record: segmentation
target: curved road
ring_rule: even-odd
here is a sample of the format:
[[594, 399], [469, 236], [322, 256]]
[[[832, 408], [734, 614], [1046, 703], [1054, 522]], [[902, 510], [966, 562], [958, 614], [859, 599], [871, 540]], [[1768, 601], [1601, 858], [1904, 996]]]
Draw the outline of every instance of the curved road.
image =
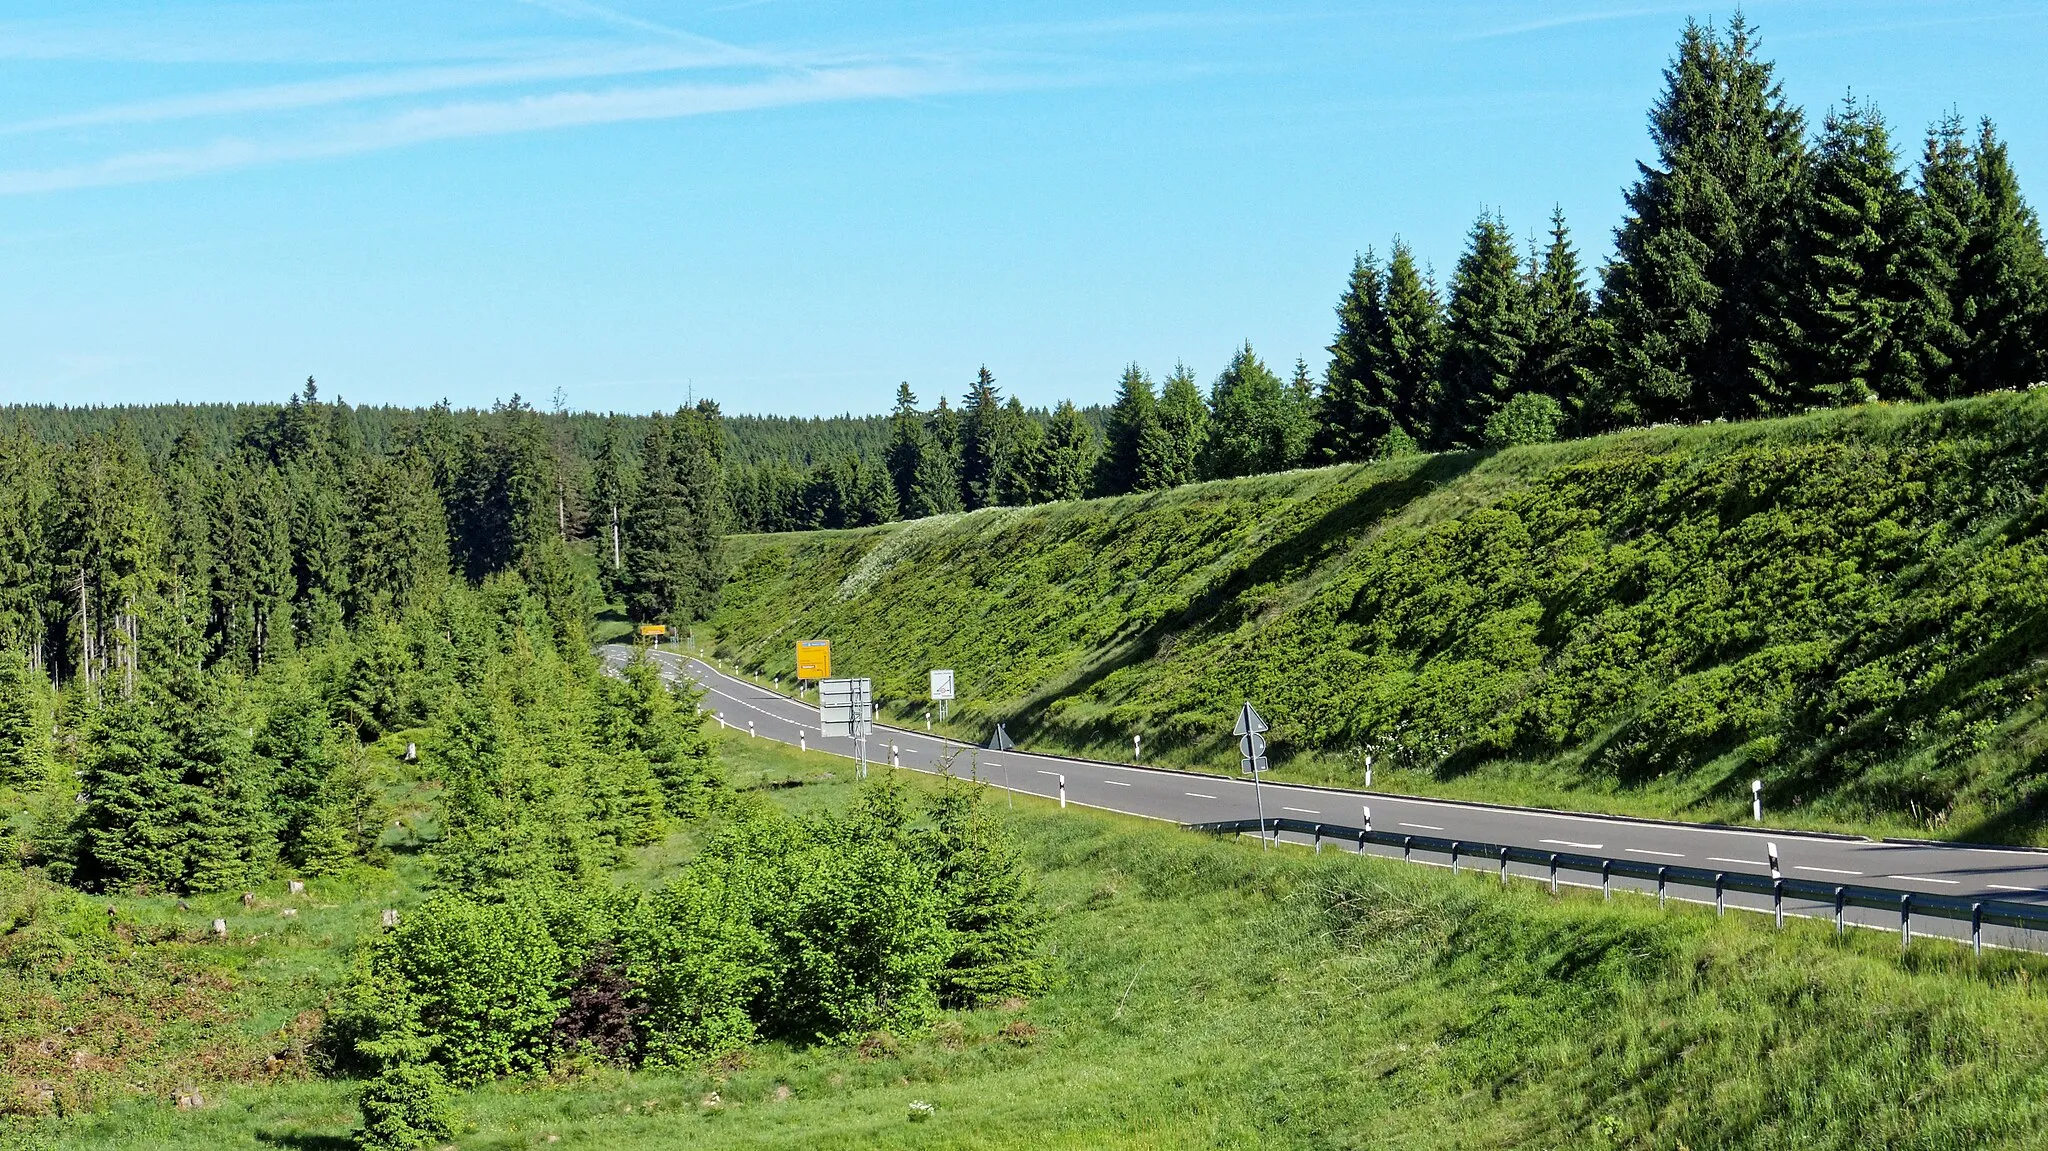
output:
[[[1777, 844], [1783, 875], [1824, 882], [1862, 884], [1932, 895], [1986, 898], [2048, 906], [2048, 852], [1984, 847], [1896, 843], [1779, 831], [1700, 826], [1481, 805], [1266, 781], [1262, 785], [1265, 813], [1357, 827], [1369, 805], [1374, 830], [1464, 839], [1528, 848], [1769, 875], [1768, 843]], [[1069, 803], [1181, 823], [1254, 818], [1254, 793], [1249, 779], [1009, 751], [992, 754], [937, 735], [876, 724], [868, 745], [870, 761], [913, 769], [978, 775], [985, 783], [1024, 794], [1056, 799], [1063, 776]], [[669, 677], [686, 676], [705, 690], [704, 707], [741, 731], [751, 722], [756, 736], [851, 757], [853, 740], [820, 736], [818, 707], [735, 677], [678, 651], [655, 649], [654, 656]], [[1984, 943], [2048, 951], [2048, 936], [1986, 925]], [[1969, 924], [1923, 916], [1913, 919], [1914, 934], [1968, 939]], [[1848, 921], [1898, 932], [1897, 914], [1851, 907]], [[1787, 898], [1786, 914], [1832, 918], [1833, 906]], [[1729, 905], [1768, 911], [1769, 898], [1731, 891]], [[610, 645], [601, 656], [614, 669], [629, 659], [632, 649]], [[1514, 865], [1510, 874], [1543, 879], [1543, 869]], [[1710, 903], [1683, 889], [1674, 887], [1672, 897]], [[1374, 845], [1368, 851], [1398, 857], [1399, 851]], [[1645, 887], [1617, 878], [1616, 888]]]

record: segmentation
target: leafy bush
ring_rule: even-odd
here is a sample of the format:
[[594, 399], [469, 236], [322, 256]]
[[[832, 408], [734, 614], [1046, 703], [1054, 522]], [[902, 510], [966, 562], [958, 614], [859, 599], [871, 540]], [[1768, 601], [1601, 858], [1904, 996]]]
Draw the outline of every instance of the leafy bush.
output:
[[1552, 442], [1557, 439], [1564, 420], [1564, 412], [1558, 401], [1551, 396], [1536, 392], [1522, 392], [1514, 395], [1486, 419], [1483, 430], [1483, 439], [1488, 446], [1499, 447]]
[[401, 1064], [391, 1067], [366, 1085], [358, 1099], [364, 1125], [354, 1133], [355, 1145], [365, 1151], [409, 1151], [443, 1141], [455, 1133], [455, 1119], [449, 1087], [441, 1072], [433, 1065]]

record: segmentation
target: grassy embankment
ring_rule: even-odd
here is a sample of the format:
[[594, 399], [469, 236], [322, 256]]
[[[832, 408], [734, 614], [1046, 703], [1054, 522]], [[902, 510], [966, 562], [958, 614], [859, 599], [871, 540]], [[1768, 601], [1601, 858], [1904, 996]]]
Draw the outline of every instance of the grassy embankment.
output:
[[1273, 748], [1282, 778], [1357, 784], [1368, 751], [1387, 790], [1728, 822], [1747, 818], [1749, 779], [1764, 778], [1773, 823], [2020, 842], [2048, 843], [2043, 814], [2048, 620], [2048, 392], [1915, 407], [1873, 406], [1769, 422], [1642, 430], [1565, 444], [1429, 456], [1204, 484], [1169, 492], [963, 515], [863, 530], [735, 538], [729, 549], [734, 576], [715, 621], [721, 652], [744, 668], [789, 675], [795, 639], [830, 637], [841, 673], [872, 675], [899, 720], [922, 714], [927, 668], [957, 670], [956, 733], [978, 740], [998, 718], [1031, 746], [1123, 759], [1137, 733], [1153, 762], [1234, 771], [1227, 733], [1237, 704], [1251, 698], [1274, 725]]
[[[948, 1015], [928, 1033], [872, 1039], [858, 1049], [763, 1046], [692, 1074], [595, 1071], [577, 1078], [499, 1083], [463, 1096], [461, 1148], [578, 1147], [1624, 1147], [2014, 1147], [2035, 1145], [2048, 1113], [2048, 1004], [2037, 989], [2048, 963], [2008, 954], [1973, 963], [1960, 948], [1922, 941], [1903, 959], [1888, 934], [1859, 932], [1838, 943], [1821, 924], [1796, 923], [1780, 935], [1762, 917], [1657, 912], [1647, 900], [1548, 895], [1474, 876], [1198, 837], [1156, 823], [1021, 801], [1013, 820], [1053, 913], [1054, 988], [1033, 1003]], [[313, 900], [293, 930], [262, 906], [227, 946], [190, 939], [214, 907], [123, 906], [123, 918], [177, 925], [177, 941], [131, 936], [96, 957], [137, 993], [167, 997], [196, 978], [215, 1010], [179, 1025], [203, 1037], [261, 1037], [315, 1009], [339, 975], [349, 937], [371, 928], [377, 906], [417, 890], [418, 872], [405, 869]], [[207, 1107], [179, 1112], [162, 1100], [128, 1099], [103, 1112], [12, 1131], [29, 1146], [136, 1149], [205, 1146], [340, 1148], [353, 1119], [352, 1084], [308, 1078], [301, 1062], [265, 1081], [222, 1087], [196, 1044], [154, 1078], [207, 1089]], [[725, 736], [735, 781], [796, 808], [843, 804], [851, 795], [840, 760]], [[697, 840], [685, 835], [645, 852], [623, 878], [650, 885], [673, 871]], [[913, 1099], [935, 1105], [930, 1121], [909, 1122]], [[87, 905], [64, 930], [92, 934]]]

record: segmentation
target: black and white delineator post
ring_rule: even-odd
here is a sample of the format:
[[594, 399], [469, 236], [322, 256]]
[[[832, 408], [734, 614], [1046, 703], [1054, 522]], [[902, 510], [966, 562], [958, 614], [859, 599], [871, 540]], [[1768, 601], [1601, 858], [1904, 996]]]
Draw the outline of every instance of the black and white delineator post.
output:
[[1250, 775], [1253, 781], [1262, 845], [1268, 844], [1263, 819], [1263, 802], [1259, 782], [1260, 774], [1269, 767], [1265, 754], [1266, 742], [1262, 734], [1270, 729], [1248, 700], [1243, 706], [1233, 731], [1238, 740], [1241, 759], [1241, 773]]
[[[1014, 744], [1008, 736], [1004, 725], [999, 723], [985, 745], [986, 749], [992, 752], [1008, 751], [1014, 748]], [[1008, 806], [1014, 809], [1014, 793], [1010, 786], [1010, 774], [1009, 765], [1006, 759], [1005, 764], [1005, 787]]]
[[1761, 822], [1761, 802], [1762, 780], [1753, 778], [1752, 783], [1753, 811], [1753, 821]]

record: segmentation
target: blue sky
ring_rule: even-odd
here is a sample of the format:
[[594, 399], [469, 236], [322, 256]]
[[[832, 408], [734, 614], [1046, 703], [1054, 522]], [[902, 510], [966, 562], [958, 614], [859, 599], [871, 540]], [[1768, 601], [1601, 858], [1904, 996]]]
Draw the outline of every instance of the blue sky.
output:
[[[708, 2], [517, 0], [79, 4], [16, 0], [0, 18], [0, 403], [281, 399], [309, 374], [353, 402], [486, 404], [511, 393], [588, 410], [649, 410], [709, 394], [733, 412], [883, 411], [904, 379], [927, 401], [961, 392], [982, 362], [1027, 403], [1106, 400], [1129, 360], [1162, 374], [1183, 359], [1207, 380], [1244, 339], [1279, 368], [1303, 356], [1319, 371], [1352, 253], [1401, 235], [1440, 270], [1449, 268], [1476, 213], [1496, 209], [1528, 236], [1561, 204], [1590, 260], [1604, 256], [1635, 161], [1648, 154], [1644, 115], [1686, 16], [1725, 21], [1733, 8], [1644, 3], [1189, 4]], [[1789, 92], [1813, 117], [1849, 89], [1880, 104], [1908, 151], [1943, 110], [1996, 118], [2032, 197], [2048, 196], [2048, 3], [1861, 3], [1749, 3]]]

